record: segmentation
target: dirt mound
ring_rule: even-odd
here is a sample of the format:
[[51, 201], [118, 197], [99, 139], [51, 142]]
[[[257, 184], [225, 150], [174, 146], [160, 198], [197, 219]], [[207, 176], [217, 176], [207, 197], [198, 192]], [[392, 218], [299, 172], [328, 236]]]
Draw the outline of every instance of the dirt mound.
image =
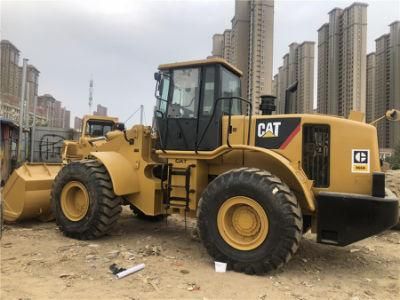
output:
[[[389, 170], [387, 171], [386, 172], [386, 177], [385, 175], [386, 181], [386, 187], [400, 199], [400, 174], [400, 170]], [[400, 230], [400, 218], [398, 224], [395, 228]], [[399, 201], [399, 211], [400, 209], [400, 200]]]

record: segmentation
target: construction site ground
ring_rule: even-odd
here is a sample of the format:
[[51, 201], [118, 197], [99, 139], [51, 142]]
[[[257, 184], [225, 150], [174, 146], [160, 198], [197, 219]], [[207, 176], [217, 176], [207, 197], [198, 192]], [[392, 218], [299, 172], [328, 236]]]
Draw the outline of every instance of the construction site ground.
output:
[[[318, 244], [313, 241], [313, 237], [310, 233], [306, 234], [297, 253], [284, 268], [263, 276], [252, 276], [233, 272], [219, 273], [214, 272], [214, 263], [198, 240], [193, 238], [190, 229], [195, 223], [190, 220], [186, 231], [182, 217], [169, 216], [168, 221], [152, 222], [136, 218], [125, 208], [116, 228], [106, 237], [92, 241], [80, 241], [65, 237], [57, 228], [55, 222], [43, 223], [36, 220], [13, 225], [5, 225], [1, 242], [1, 299], [129, 299], [176, 298], [213, 299], [217, 298], [248, 299], [399, 299], [400, 289], [400, 231], [389, 231], [343, 248]], [[141, 263], [145, 263], [145, 269], [122, 279], [118, 279], [110, 272], [109, 267], [113, 263], [126, 268]]]

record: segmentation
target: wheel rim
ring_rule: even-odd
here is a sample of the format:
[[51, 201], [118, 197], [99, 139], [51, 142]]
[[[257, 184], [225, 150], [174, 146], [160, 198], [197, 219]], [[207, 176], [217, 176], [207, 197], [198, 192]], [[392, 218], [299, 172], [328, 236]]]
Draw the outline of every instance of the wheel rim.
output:
[[72, 221], [79, 221], [83, 219], [86, 215], [88, 211], [89, 207], [89, 202], [90, 204], [88, 193], [86, 187], [81, 183], [77, 181], [71, 181], [66, 184], [63, 188], [61, 194], [61, 208], [66, 218]]
[[243, 196], [237, 196], [228, 199], [223, 203], [218, 212], [217, 219], [217, 224], [219, 232], [224, 241], [234, 248], [240, 250], [252, 250], [258, 247], [267, 238], [269, 227], [269, 222], [266, 212], [258, 202], [250, 198]]

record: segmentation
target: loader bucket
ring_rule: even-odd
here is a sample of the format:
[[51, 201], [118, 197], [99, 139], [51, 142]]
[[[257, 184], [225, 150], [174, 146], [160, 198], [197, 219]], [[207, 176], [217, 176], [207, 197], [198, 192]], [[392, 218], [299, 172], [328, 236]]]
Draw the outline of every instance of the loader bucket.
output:
[[38, 218], [44, 221], [48, 221], [53, 219], [50, 207], [50, 194], [53, 182], [56, 176], [62, 167], [62, 164], [43, 164], [38, 163], [34, 164], [25, 164], [14, 171], [6, 183], [2, 191], [3, 206], [4, 212], [4, 220], [8, 222], [14, 222], [31, 218]]

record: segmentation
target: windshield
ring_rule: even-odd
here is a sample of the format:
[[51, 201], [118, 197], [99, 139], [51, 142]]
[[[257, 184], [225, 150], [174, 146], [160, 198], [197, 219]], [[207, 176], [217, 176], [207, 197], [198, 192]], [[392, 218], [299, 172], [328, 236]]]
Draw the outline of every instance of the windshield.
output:
[[[236, 75], [226, 69], [222, 66], [221, 79], [221, 97], [241, 97], [240, 82], [240, 78]], [[232, 102], [232, 106], [231, 115], [240, 115], [242, 111], [241, 107], [242, 102], [235, 98]], [[229, 104], [230, 100], [222, 100], [222, 110], [225, 114], [229, 114]]]
[[113, 130], [114, 123], [110, 121], [93, 120], [87, 122], [86, 130], [85, 134], [90, 136], [91, 137], [96, 137], [105, 136], [108, 132]]

